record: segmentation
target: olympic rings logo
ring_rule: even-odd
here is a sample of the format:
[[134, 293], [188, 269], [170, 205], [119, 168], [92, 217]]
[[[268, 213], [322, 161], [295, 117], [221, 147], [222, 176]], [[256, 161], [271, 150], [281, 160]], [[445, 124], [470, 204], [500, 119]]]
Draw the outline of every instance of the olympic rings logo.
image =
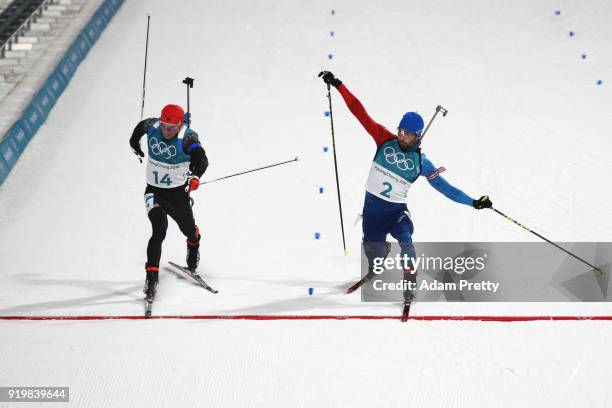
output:
[[410, 158], [406, 158], [405, 154], [401, 152], [398, 153], [393, 147], [388, 146], [382, 151], [388, 164], [394, 164], [401, 170], [411, 170], [415, 169], [415, 164]]
[[149, 146], [153, 154], [157, 156], [161, 156], [166, 159], [169, 159], [176, 156], [177, 151], [175, 146], [168, 146], [165, 142], [160, 142], [154, 137], [149, 140]]

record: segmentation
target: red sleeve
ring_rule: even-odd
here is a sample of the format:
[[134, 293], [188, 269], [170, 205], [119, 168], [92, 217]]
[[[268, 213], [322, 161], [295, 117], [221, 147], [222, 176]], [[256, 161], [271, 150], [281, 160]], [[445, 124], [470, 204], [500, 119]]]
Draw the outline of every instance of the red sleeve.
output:
[[388, 130], [383, 126], [375, 121], [370, 117], [361, 103], [348, 89], [343, 83], [338, 88], [338, 90], [352, 114], [356, 117], [361, 124], [372, 137], [378, 146], [390, 139], [395, 138], [395, 135]]

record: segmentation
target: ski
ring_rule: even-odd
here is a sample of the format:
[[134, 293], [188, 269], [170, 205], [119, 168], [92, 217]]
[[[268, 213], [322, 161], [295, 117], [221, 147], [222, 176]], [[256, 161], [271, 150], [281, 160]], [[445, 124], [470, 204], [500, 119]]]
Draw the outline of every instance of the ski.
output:
[[150, 318], [152, 314], [153, 304], [156, 296], [157, 288], [158, 281], [153, 281], [149, 282], [148, 279], [143, 290], [145, 295], [144, 300], [144, 305], [145, 311], [144, 315], [145, 319]]
[[206, 281], [196, 272], [192, 271], [188, 268], [177, 264], [171, 261], [170, 260], [169, 264], [189, 277], [195, 281], [198, 285], [214, 294], [218, 293], [218, 290], [215, 289], [208, 285]]
[[401, 318], [401, 322], [405, 322], [408, 320], [410, 311], [411, 301], [407, 301], [405, 302], [404, 303], [403, 310]]
[[414, 301], [414, 300], [416, 296], [414, 292], [407, 290], [405, 291], [404, 292], [404, 298], [403, 309], [401, 317], [401, 322], [406, 322], [409, 318], [410, 309], [412, 301]]
[[148, 296], [144, 298], [145, 304], [145, 312], [144, 317], [146, 318], [150, 318], [152, 314], [153, 303], [154, 301], [154, 297], [148, 297]]
[[353, 285], [347, 289], [347, 294], [353, 293], [355, 291], [359, 288], [366, 282], [374, 276], [374, 274], [372, 273], [368, 273], [361, 279]]

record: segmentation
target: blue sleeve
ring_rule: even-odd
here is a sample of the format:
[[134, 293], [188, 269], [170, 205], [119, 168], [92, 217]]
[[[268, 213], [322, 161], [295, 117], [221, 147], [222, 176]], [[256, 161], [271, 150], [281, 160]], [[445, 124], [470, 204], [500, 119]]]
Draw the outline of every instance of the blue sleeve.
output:
[[444, 167], [436, 168], [430, 160], [426, 158], [423, 153], [421, 162], [422, 164], [422, 170], [421, 175], [427, 178], [430, 185], [448, 198], [456, 202], [473, 207], [473, 203], [474, 199], [469, 196], [459, 189], [453, 186], [439, 174], [446, 170]]
[[191, 155], [193, 150], [199, 147], [203, 147], [199, 141], [199, 137], [197, 133], [191, 129], [187, 129], [184, 136], [183, 141], [183, 150], [186, 154]]

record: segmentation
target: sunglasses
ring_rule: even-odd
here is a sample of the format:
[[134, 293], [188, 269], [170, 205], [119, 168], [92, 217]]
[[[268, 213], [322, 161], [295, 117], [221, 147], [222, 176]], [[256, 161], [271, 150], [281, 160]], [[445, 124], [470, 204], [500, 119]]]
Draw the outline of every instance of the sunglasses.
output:
[[416, 136], [417, 138], [421, 135], [418, 133], [414, 132], [410, 132], [402, 129], [398, 129], [400, 135], [407, 136]]
[[160, 127], [162, 130], [169, 131], [175, 131], [179, 129], [181, 125], [182, 124], [168, 124], [161, 122], [160, 123]]

